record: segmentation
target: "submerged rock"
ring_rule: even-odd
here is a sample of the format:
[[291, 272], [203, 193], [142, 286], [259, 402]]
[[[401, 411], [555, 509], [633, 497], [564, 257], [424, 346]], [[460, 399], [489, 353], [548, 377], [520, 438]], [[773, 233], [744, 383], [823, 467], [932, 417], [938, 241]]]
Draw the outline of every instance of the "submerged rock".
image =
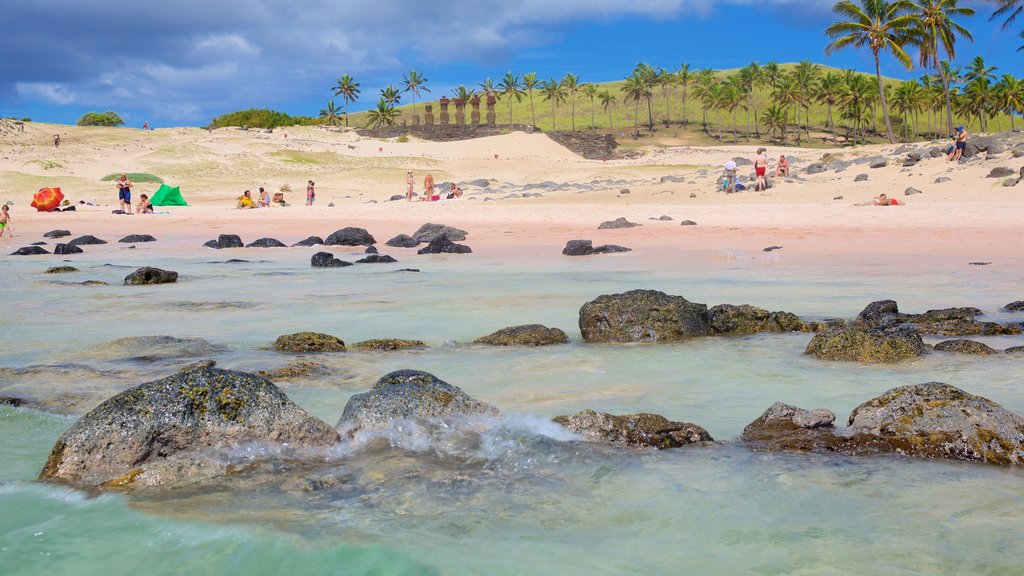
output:
[[344, 352], [346, 348], [344, 343], [341, 339], [331, 335], [312, 332], [302, 332], [288, 335], [283, 335], [277, 338], [273, 345], [275, 351], [298, 353], [311, 352]]
[[149, 267], [141, 267], [124, 278], [124, 285], [147, 285], [158, 284], [175, 283], [178, 278], [178, 273], [174, 271], [168, 271], [157, 268]]
[[1024, 312], [1024, 301], [1016, 301], [1008, 304], [1003, 308], [1007, 311], [1018, 312]]
[[474, 344], [481, 344], [499, 346], [540, 346], [569, 343], [569, 339], [565, 332], [557, 328], [551, 328], [538, 324], [531, 324], [504, 328], [489, 335], [474, 340]]
[[620, 416], [597, 412], [588, 409], [572, 416], [558, 416], [553, 420], [571, 432], [581, 436], [588, 441], [607, 444], [618, 447], [651, 447], [659, 449], [675, 448], [696, 443], [714, 441], [709, 433], [701, 427], [690, 423], [670, 421], [661, 415], [643, 413]]
[[68, 273], [79, 272], [80, 270], [72, 266], [58, 266], [49, 268], [44, 272], [47, 274], [53, 274]]
[[53, 254], [58, 255], [68, 255], [82, 253], [84, 252], [80, 247], [68, 244], [60, 243], [55, 245]]
[[983, 343], [975, 341], [963, 339], [957, 339], [955, 340], [949, 340], [938, 343], [933, 347], [937, 351], [955, 353], [979, 355], [986, 355], [997, 354], [1000, 352]]
[[472, 253], [472, 249], [465, 245], [455, 244], [445, 236], [439, 236], [433, 240], [425, 247], [417, 251], [417, 254], [435, 254], [446, 253], [459, 254]]
[[870, 303], [858, 316], [854, 323], [856, 327], [888, 329], [903, 324], [912, 324], [920, 333], [948, 336], [993, 335], [1016, 335], [1022, 333], [1021, 327], [1014, 325], [1004, 325], [992, 322], [978, 322], [976, 317], [981, 315], [981, 310], [971, 307], [950, 308], [928, 311], [922, 314], [912, 314], [900, 313], [896, 302], [892, 300], [884, 300]]
[[839, 361], [852, 361], [872, 363], [886, 363], [919, 356], [927, 351], [919, 333], [911, 327], [900, 327], [888, 329], [841, 328], [837, 326], [816, 334], [806, 348], [805, 353], [823, 359]]
[[713, 334], [707, 305], [692, 303], [680, 296], [671, 296], [659, 291], [645, 290], [635, 290], [621, 294], [603, 295], [583, 305], [579, 312], [579, 325], [585, 342], [671, 342], [697, 336], [705, 336]]
[[395, 351], [415, 349], [423, 349], [427, 347], [424, 342], [417, 340], [387, 339], [372, 339], [356, 343], [351, 348], [363, 351]]
[[155, 242], [156, 238], [150, 235], [146, 234], [133, 234], [124, 237], [117, 242], [122, 243], [140, 243]]
[[97, 346], [93, 353], [101, 357], [147, 361], [151, 362], [161, 360], [205, 356], [209, 356], [221, 351], [222, 347], [216, 346], [202, 338], [188, 337], [184, 338], [164, 335], [138, 336], [120, 338]]
[[14, 252], [10, 253], [10, 255], [26, 256], [29, 255], [43, 255], [51, 253], [39, 246], [30, 246], [24, 247], [18, 249]]
[[315, 362], [303, 360], [299, 360], [280, 368], [259, 371], [255, 374], [273, 381], [291, 380], [301, 378], [325, 374], [329, 371], [325, 365]]
[[415, 248], [420, 242], [410, 236], [404, 234], [400, 234], [386, 242], [386, 245], [390, 247], [409, 248]]
[[326, 252], [318, 252], [311, 257], [311, 266], [315, 268], [333, 268], [351, 266], [352, 263], [338, 259], [333, 254]]
[[368, 392], [353, 395], [348, 402], [337, 425], [353, 432], [366, 428], [387, 426], [394, 419], [420, 419], [446, 417], [458, 414], [485, 414], [498, 415], [499, 411], [492, 406], [474, 399], [458, 388], [441, 380], [429, 373], [415, 370], [399, 370], [386, 375], [376, 382]]
[[254, 241], [245, 246], [247, 248], [280, 248], [287, 247], [285, 244], [273, 238], [261, 238]]
[[367, 246], [377, 243], [374, 238], [366, 229], [355, 227], [346, 227], [335, 232], [326, 238], [324, 244], [330, 246]]
[[764, 309], [750, 305], [739, 305], [723, 304], [711, 308], [709, 312], [711, 325], [716, 334], [745, 335], [766, 332], [776, 333], [796, 331], [808, 331], [808, 326], [794, 314], [787, 312], [770, 312]]
[[307, 238], [296, 243], [291, 246], [296, 247], [310, 247], [316, 245], [324, 245], [324, 240], [317, 236], [311, 236]]
[[[466, 240], [468, 233], [464, 230], [440, 224], [427, 223], [421, 226], [411, 237], [418, 243], [430, 243], [439, 238], [446, 237], [450, 240], [457, 242]], [[400, 238], [401, 236], [395, 238]]]
[[228, 470], [227, 465], [205, 454], [204, 450], [228, 447], [251, 442], [266, 442], [298, 447], [327, 447], [339, 441], [338, 432], [292, 403], [284, 393], [268, 381], [251, 374], [206, 368], [181, 373], [137, 386], [108, 399], [71, 426], [57, 441], [39, 477], [80, 487], [122, 488], [126, 487], [167, 485], [198, 477], [222, 474]]

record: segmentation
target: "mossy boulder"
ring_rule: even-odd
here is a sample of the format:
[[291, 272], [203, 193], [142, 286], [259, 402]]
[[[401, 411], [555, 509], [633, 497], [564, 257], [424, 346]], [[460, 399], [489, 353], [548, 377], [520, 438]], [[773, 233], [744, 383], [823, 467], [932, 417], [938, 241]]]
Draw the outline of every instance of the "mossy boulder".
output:
[[975, 319], [983, 313], [976, 307], [961, 307], [931, 310], [918, 314], [900, 313], [896, 301], [884, 300], [871, 303], [860, 313], [854, 323], [856, 327], [876, 329], [888, 329], [903, 324], [912, 324], [920, 333], [948, 336], [993, 335], [1014, 335], [1023, 333], [1019, 325], [1005, 325], [993, 322], [982, 322]]
[[219, 459], [207, 455], [205, 451], [254, 442], [266, 442], [298, 447], [325, 447], [340, 441], [337, 431], [292, 403], [285, 394], [270, 382], [255, 375], [212, 368], [201, 368], [136, 386], [107, 400], [81, 418], [58, 439], [40, 475], [40, 479], [64, 482], [75, 486], [116, 488], [164, 485], [226, 473], [228, 466]]
[[821, 408], [813, 410], [807, 410], [780, 402], [774, 404], [756, 420], [744, 428], [741, 439], [751, 449], [763, 451], [800, 451], [811, 452], [826, 451], [835, 441], [835, 435], [832, 430], [836, 415], [831, 411]]
[[557, 328], [551, 328], [538, 324], [531, 324], [504, 328], [484, 337], [476, 339], [473, 343], [497, 346], [542, 346], [568, 343], [569, 339], [565, 332]]
[[124, 285], [149, 285], [175, 283], [178, 278], [178, 273], [174, 271], [170, 271], [152, 267], [141, 267], [125, 277], [124, 281]]
[[751, 305], [741, 305], [721, 304], [710, 309], [710, 323], [715, 333], [726, 335], [744, 335], [767, 332], [778, 333], [797, 331], [807, 331], [807, 327], [795, 314], [787, 312], [773, 312]]
[[299, 360], [282, 367], [273, 369], [256, 371], [256, 374], [269, 380], [274, 381], [290, 380], [326, 374], [329, 370], [326, 366], [320, 363], [304, 360]]
[[898, 327], [887, 330], [872, 330], [860, 328], [832, 328], [816, 334], [806, 348], [805, 354], [828, 360], [879, 363], [893, 362], [922, 355], [927, 350], [918, 332], [908, 327]]
[[1015, 301], [1007, 304], [1004, 308], [1006, 311], [1017, 312], [1024, 312], [1024, 301]]
[[661, 415], [644, 413], [618, 416], [587, 409], [572, 416], [558, 416], [553, 420], [571, 432], [581, 436], [588, 441], [607, 444], [618, 447], [651, 447], [659, 449], [675, 448], [697, 443], [713, 441], [711, 435], [703, 428], [695, 424], [671, 421]]
[[395, 351], [415, 349], [423, 349], [427, 347], [424, 342], [417, 340], [408, 340], [384, 338], [385, 339], [372, 339], [356, 343], [351, 348], [363, 351]]
[[80, 270], [72, 266], [58, 266], [49, 268], [44, 272], [47, 274], [53, 274], [70, 273], [79, 272]]
[[594, 343], [637, 342], [671, 342], [699, 336], [706, 336], [713, 333], [707, 305], [690, 302], [681, 296], [672, 296], [659, 291], [647, 290], [634, 290], [623, 294], [603, 295], [581, 307], [579, 313], [579, 326], [585, 341]]
[[975, 341], [963, 339], [957, 339], [940, 342], [933, 347], [937, 351], [965, 354], [984, 355], [998, 354], [1000, 352], [983, 343]]
[[426, 372], [414, 370], [399, 370], [383, 376], [367, 392], [353, 395], [348, 402], [336, 427], [346, 429], [353, 433], [361, 429], [386, 427], [395, 419], [418, 419], [441, 418], [456, 415], [488, 414], [498, 415], [499, 411], [494, 407], [473, 398], [458, 388]]
[[273, 347], [275, 351], [296, 353], [325, 352], [342, 352], [347, 351], [344, 342], [339, 338], [328, 334], [312, 332], [301, 332], [293, 334], [280, 336], [275, 341]]

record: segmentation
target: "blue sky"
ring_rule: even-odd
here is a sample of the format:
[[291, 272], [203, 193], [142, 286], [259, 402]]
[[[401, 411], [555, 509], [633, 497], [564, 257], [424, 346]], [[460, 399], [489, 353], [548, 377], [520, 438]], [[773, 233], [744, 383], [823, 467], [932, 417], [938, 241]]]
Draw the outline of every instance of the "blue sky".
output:
[[[685, 61], [695, 68], [735, 68], [753, 61], [793, 62], [805, 59], [838, 67], [872, 71], [871, 55], [854, 49], [825, 58], [823, 28], [833, 21], [829, 0], [591, 0], [516, 0], [451, 0], [431, 3], [418, 0], [177, 0], [0, 0], [0, 11], [10, 23], [0, 41], [0, 116], [30, 117], [38, 121], [73, 123], [84, 111], [114, 109], [132, 126], [202, 126], [217, 114], [253, 107], [268, 107], [294, 114], [316, 115], [331, 96], [329, 89], [337, 76], [348, 72], [362, 84], [363, 96], [353, 111], [373, 105], [378, 90], [413, 68], [426, 75], [435, 98], [461, 83], [474, 85], [487, 77], [499, 78], [505, 71], [536, 72], [542, 78], [560, 78], [567, 72], [578, 73], [583, 81], [621, 80], [640, 61], [671, 69]], [[965, 22], [976, 42], [959, 44], [960, 62], [981, 54], [1000, 73], [1024, 76], [1024, 65], [1016, 48], [1024, 42], [1017, 35], [1024, 22], [1007, 31], [989, 20], [993, 4], [967, 1], [979, 14]], [[922, 70], [908, 71], [886, 59], [882, 72], [900, 78], [920, 77]]]

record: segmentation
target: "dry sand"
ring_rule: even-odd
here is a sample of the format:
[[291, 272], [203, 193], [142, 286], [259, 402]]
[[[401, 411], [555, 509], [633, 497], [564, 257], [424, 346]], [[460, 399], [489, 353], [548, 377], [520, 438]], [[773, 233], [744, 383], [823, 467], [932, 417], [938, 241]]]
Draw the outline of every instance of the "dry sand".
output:
[[[475, 253], [560, 259], [566, 240], [583, 239], [632, 247], [648, 258], [681, 251], [759, 250], [772, 245], [784, 246], [786, 253], [826, 257], [838, 255], [893, 256], [948, 256], [967, 261], [1015, 258], [1023, 253], [1019, 229], [1024, 213], [1024, 184], [1004, 189], [1002, 179], [985, 178], [994, 166], [1019, 169], [1022, 162], [1005, 153], [994, 159], [954, 167], [942, 159], [926, 159], [913, 168], [853, 166], [840, 173], [803, 174], [801, 170], [822, 156], [820, 149], [772, 148], [770, 157], [785, 153], [805, 180], [778, 181], [774, 190], [727, 195], [716, 191], [715, 182], [725, 161], [735, 156], [753, 158], [755, 146], [653, 148], [635, 160], [586, 161], [540, 134], [521, 133], [450, 143], [380, 140], [314, 128], [295, 128], [268, 133], [238, 130], [164, 129], [150, 131], [28, 124], [23, 132], [0, 132], [0, 203], [11, 200], [15, 238], [0, 241], [4, 253], [37, 240], [47, 230], [61, 228], [111, 239], [130, 233], [151, 233], [164, 246], [194, 247], [221, 233], [240, 234], [245, 242], [271, 236], [289, 244], [313, 234], [324, 236], [347, 225], [367, 228], [381, 243], [397, 233], [410, 233], [427, 221], [465, 228]], [[112, 215], [117, 206], [115, 185], [99, 178], [120, 171], [152, 173], [181, 188], [191, 207], [157, 208], [170, 214], [134, 216]], [[430, 170], [438, 182], [489, 179], [493, 184], [487, 189], [468, 187], [462, 200], [432, 203], [387, 201], [392, 195], [404, 194], [406, 169], [414, 170], [420, 192], [424, 174]], [[71, 202], [90, 201], [75, 213], [36, 213], [29, 205], [33, 193], [42, 186], [60, 186]], [[277, 191], [282, 184], [290, 184], [289, 208], [235, 210], [235, 199], [244, 189]], [[840, 150], [839, 157], [850, 160], [880, 154], [892, 158], [896, 145]], [[561, 190], [533, 189], [541, 198], [503, 198], [523, 191], [523, 186], [547, 181], [569, 185]], [[904, 207], [857, 206], [882, 193], [907, 201]], [[621, 217], [643, 225], [636, 228], [598, 231], [599, 223]], [[305, 181], [316, 180], [316, 206], [304, 207]], [[133, 189], [133, 199], [158, 187], [142, 183]], [[663, 176], [683, 176], [684, 182], [659, 182]], [[904, 197], [909, 185], [925, 193]], [[61, 133], [61, 148], [53, 148], [52, 136]], [[627, 184], [591, 183], [596, 180], [624, 180]], [[857, 174], [869, 174], [868, 182], [853, 182]], [[950, 177], [950, 183], [934, 184], [937, 177]], [[679, 226], [685, 218], [699, 225]], [[664, 215], [673, 221], [649, 220]]]

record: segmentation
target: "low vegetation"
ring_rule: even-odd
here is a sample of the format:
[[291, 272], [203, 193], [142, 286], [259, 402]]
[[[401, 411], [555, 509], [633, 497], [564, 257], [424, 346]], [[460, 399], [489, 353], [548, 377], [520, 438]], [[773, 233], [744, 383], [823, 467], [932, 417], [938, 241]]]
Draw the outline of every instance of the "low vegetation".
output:
[[[164, 183], [164, 180], [157, 176], [147, 173], [127, 173], [128, 180], [135, 183], [151, 183], [160, 184]], [[114, 173], [103, 177], [100, 181], [117, 181], [120, 177], [120, 173]]]
[[322, 123], [321, 119], [307, 116], [292, 116], [282, 112], [263, 108], [261, 109], [251, 109], [224, 114], [216, 117], [209, 124], [209, 128], [237, 127], [260, 128], [274, 128], [300, 125], [304, 126], [317, 125]]
[[113, 127], [122, 126], [124, 122], [119, 115], [115, 112], [109, 110], [105, 112], [88, 112], [82, 115], [76, 125], [83, 126], [98, 126]]

